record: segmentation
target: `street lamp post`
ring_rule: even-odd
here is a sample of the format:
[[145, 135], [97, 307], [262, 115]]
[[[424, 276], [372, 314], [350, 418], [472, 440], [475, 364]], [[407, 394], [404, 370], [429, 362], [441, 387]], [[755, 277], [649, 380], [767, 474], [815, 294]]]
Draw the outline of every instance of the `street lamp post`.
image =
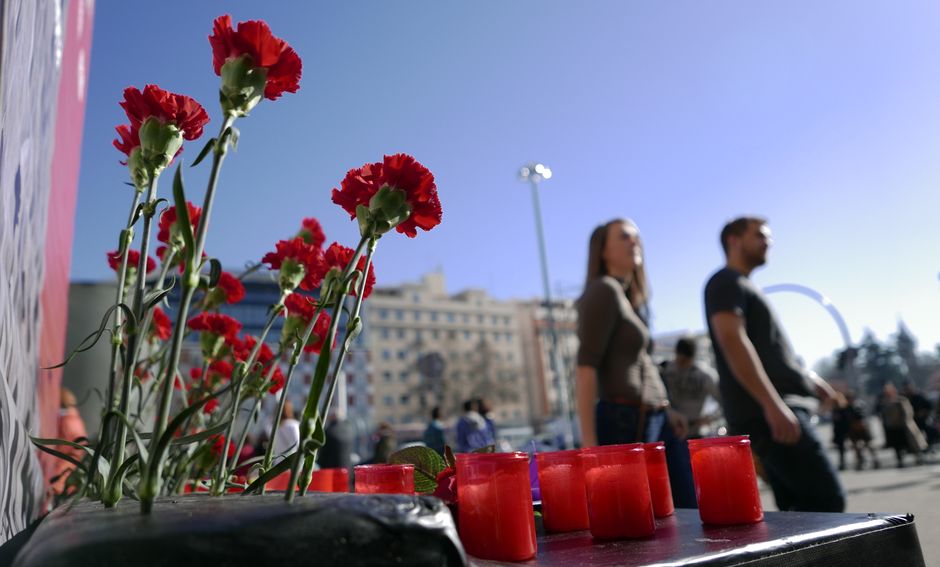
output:
[[572, 432], [568, 382], [564, 366], [559, 359], [558, 339], [553, 310], [553, 304], [550, 289], [546, 250], [545, 246], [538, 193], [538, 184], [543, 180], [551, 179], [552, 174], [551, 169], [540, 163], [530, 163], [520, 168], [519, 173], [520, 180], [527, 181], [530, 185], [533, 203], [536, 229], [540, 258], [541, 272], [545, 302], [546, 320], [550, 338], [549, 355], [552, 373], [558, 379], [559, 399], [562, 422], [564, 442], [567, 448], [573, 447], [573, 430]]

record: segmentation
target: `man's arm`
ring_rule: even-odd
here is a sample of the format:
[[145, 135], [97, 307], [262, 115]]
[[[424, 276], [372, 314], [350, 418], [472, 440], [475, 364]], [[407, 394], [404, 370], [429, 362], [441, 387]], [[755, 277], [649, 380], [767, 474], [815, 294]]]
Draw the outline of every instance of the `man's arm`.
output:
[[801, 433], [799, 422], [791, 410], [786, 406], [768, 377], [750, 340], [747, 336], [742, 316], [730, 311], [721, 311], [712, 314], [710, 320], [720, 348], [735, 378], [759, 404], [770, 427], [773, 440], [783, 444], [794, 444], [799, 440]]

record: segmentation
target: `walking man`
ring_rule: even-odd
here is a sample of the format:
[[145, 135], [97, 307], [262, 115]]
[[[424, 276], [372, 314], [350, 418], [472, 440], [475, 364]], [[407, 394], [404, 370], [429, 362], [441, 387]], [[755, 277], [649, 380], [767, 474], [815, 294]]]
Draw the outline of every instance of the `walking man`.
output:
[[750, 434], [752, 448], [764, 467], [779, 510], [831, 512], [842, 512], [845, 507], [844, 493], [838, 477], [810, 423], [810, 418], [818, 403], [815, 398], [838, 401], [841, 397], [822, 378], [799, 365], [781, 326], [761, 291], [748, 278], [754, 269], [766, 263], [767, 251], [772, 242], [770, 230], [763, 218], [743, 217], [726, 224], [720, 238], [727, 263], [711, 277], [705, 287], [705, 312], [715, 354], [724, 411], [731, 434]]

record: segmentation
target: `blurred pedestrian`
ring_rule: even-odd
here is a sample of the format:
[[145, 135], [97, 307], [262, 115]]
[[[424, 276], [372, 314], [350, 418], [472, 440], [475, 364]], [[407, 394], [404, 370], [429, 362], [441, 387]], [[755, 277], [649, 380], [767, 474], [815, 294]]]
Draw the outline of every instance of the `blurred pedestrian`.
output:
[[706, 401], [709, 397], [717, 402], [721, 400], [717, 382], [717, 377], [713, 370], [697, 363], [695, 359], [697, 348], [695, 340], [690, 337], [683, 337], [677, 341], [674, 360], [666, 364], [662, 377], [668, 393], [671, 406], [685, 417], [689, 424], [690, 437], [697, 437], [702, 429], [719, 417], [720, 412], [704, 413]]
[[763, 466], [780, 510], [831, 512], [842, 512], [845, 507], [845, 497], [840, 480], [811, 424], [811, 413], [817, 404], [813, 396], [824, 400], [845, 401], [823, 379], [800, 366], [781, 326], [761, 290], [748, 278], [753, 270], [765, 263], [771, 240], [770, 230], [764, 218], [742, 217], [726, 224], [721, 232], [720, 241], [726, 257], [726, 265], [711, 276], [704, 290], [705, 313], [715, 354], [724, 412], [731, 434], [749, 434], [752, 448]]
[[423, 435], [423, 439], [426, 446], [443, 455], [445, 442], [445, 427], [441, 419], [441, 408], [436, 406], [431, 411], [431, 419], [426, 428]]
[[665, 385], [648, 352], [650, 334], [645, 317], [648, 307], [649, 292], [639, 231], [633, 221], [616, 219], [595, 228], [589, 240], [588, 265], [585, 288], [578, 302], [578, 335], [580, 342], [578, 353], [575, 396], [583, 447], [641, 442], [664, 441], [674, 502], [676, 507], [695, 508], [696, 503], [687, 449], [684, 439], [688, 432], [688, 423], [682, 414], [670, 408]]
[[291, 400], [285, 400], [280, 422], [273, 441], [273, 446], [272, 453], [274, 456], [274, 463], [278, 462], [298, 448], [300, 439], [300, 422], [295, 418], [293, 406]]
[[486, 419], [479, 413], [479, 400], [466, 400], [463, 405], [464, 412], [457, 424], [457, 452], [467, 453], [494, 444], [496, 439], [490, 434], [490, 429]]
[[881, 399], [881, 416], [885, 437], [885, 446], [892, 449], [896, 452], [897, 468], [904, 468], [904, 457], [907, 452], [915, 456], [915, 464], [922, 464], [927, 444], [920, 430], [915, 423], [913, 417], [914, 413], [909, 400], [899, 394], [894, 384], [887, 382], [883, 387]]
[[397, 449], [397, 442], [394, 431], [390, 424], [386, 422], [381, 422], [378, 427], [375, 434], [375, 443], [371, 463], [376, 464], [384, 464], [389, 462], [389, 458]]

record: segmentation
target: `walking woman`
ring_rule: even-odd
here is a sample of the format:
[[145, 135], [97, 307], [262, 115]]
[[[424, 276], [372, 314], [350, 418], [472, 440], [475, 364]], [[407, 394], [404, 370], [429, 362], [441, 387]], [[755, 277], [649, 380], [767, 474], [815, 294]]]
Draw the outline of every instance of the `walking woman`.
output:
[[684, 440], [689, 426], [682, 415], [670, 409], [665, 386], [648, 352], [650, 336], [644, 317], [649, 296], [639, 231], [631, 220], [616, 219], [595, 228], [590, 238], [587, 277], [584, 291], [578, 303], [579, 316], [578, 331], [580, 343], [577, 360], [576, 399], [583, 446], [664, 441], [675, 507], [696, 508], [696, 503], [687, 448]]

